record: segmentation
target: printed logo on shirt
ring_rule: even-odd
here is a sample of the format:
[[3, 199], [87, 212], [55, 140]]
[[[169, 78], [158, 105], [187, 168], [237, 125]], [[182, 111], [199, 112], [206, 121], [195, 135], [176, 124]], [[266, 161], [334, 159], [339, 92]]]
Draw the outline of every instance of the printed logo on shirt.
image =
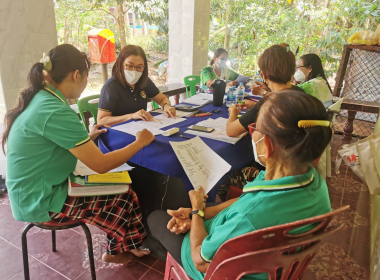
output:
[[141, 94], [140, 92], [141, 97], [145, 99], [147, 97], [145, 91], [141, 91]]

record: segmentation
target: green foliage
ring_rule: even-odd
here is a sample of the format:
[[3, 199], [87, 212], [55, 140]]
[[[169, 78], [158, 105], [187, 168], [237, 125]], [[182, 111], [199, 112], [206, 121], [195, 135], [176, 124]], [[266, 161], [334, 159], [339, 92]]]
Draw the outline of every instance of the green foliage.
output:
[[[293, 1], [293, 5], [284, 0], [229, 0], [229, 21], [228, 36], [230, 36], [229, 50], [232, 58], [238, 58], [238, 69], [241, 73], [252, 74], [252, 70], [256, 70], [258, 57], [265, 49], [274, 44], [285, 42], [289, 44], [293, 52], [300, 46], [299, 56], [311, 52], [319, 54], [324, 63], [325, 68], [328, 75], [337, 71], [343, 47], [351, 34], [359, 30], [369, 29], [373, 31], [380, 22], [380, 0], [326, 0], [322, 1], [314, 0]], [[211, 0], [211, 18], [210, 35], [225, 26], [226, 14], [226, 0]], [[224, 45], [224, 31], [210, 39], [210, 49], [214, 50]], [[241, 52], [237, 53], [239, 44]]]
[[158, 36], [144, 35], [140, 35], [135, 37], [128, 40], [127, 42], [128, 44], [132, 44], [140, 46], [144, 49], [145, 52], [150, 52], [167, 53], [168, 51], [168, 37], [166, 36]]

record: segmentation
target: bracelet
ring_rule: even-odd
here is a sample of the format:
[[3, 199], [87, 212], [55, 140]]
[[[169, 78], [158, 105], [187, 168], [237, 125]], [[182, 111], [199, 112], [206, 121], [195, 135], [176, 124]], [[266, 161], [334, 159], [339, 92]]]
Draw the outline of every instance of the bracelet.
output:
[[165, 106], [166, 105], [170, 105], [171, 107], [171, 104], [169, 103], [164, 103], [162, 107], [163, 110]]

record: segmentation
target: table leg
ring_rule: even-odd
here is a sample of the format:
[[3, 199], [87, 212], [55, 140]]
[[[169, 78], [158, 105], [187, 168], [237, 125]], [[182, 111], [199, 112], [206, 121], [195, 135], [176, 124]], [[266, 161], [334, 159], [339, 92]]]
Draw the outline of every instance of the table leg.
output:
[[180, 104], [179, 103], [179, 94], [178, 94], [174, 96], [174, 105]]
[[350, 142], [352, 138], [353, 128], [353, 123], [356, 115], [356, 111], [348, 111], [348, 117], [345, 128], [344, 129], [344, 133], [342, 137], [344, 140], [345, 141]]

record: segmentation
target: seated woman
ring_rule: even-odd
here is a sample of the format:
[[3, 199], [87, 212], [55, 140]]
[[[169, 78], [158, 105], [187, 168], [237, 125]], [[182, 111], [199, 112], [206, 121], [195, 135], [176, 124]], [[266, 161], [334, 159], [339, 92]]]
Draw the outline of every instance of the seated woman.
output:
[[146, 121], [152, 121], [153, 117], [147, 111], [147, 99], [150, 98], [162, 107], [167, 117], [175, 117], [176, 111], [171, 105], [169, 100], [155, 85], [148, 76], [148, 67], [146, 55], [141, 47], [133, 45], [127, 45], [120, 53], [112, 69], [112, 76], [103, 86], [99, 100], [97, 122], [109, 125], [113, 125], [133, 119], [140, 119]]
[[[148, 218], [148, 224], [153, 236], [157, 238], [178, 263], [182, 265], [189, 276], [195, 280], [199, 280], [203, 278], [217, 250], [223, 243], [232, 238], [246, 233], [265, 228], [308, 218], [326, 213], [331, 211], [328, 191], [326, 183], [317, 171], [311, 165], [311, 161], [320, 156], [332, 137], [332, 131], [329, 125], [328, 116], [322, 103], [316, 98], [301, 92], [287, 89], [280, 93], [270, 94], [260, 110], [257, 122], [250, 125], [254, 159], [266, 167], [266, 171], [262, 171], [254, 181], [246, 185], [241, 196], [212, 207], [205, 207], [206, 196], [201, 188], [197, 191], [193, 190], [189, 192], [192, 208], [183, 208], [165, 211], [159, 210], [152, 213]], [[258, 274], [243, 277], [243, 279], [267, 279], [266, 274]], [[302, 126], [302, 120], [306, 120], [311, 127]], [[304, 233], [304, 228], [294, 233]]]
[[28, 88], [21, 91], [16, 107], [8, 111], [5, 118], [5, 130], [2, 140], [3, 151], [7, 142], [7, 174], [6, 181], [13, 215], [16, 220], [28, 222], [47, 222], [64, 223], [72, 221], [81, 221], [98, 227], [107, 234], [107, 250], [102, 257], [103, 261], [126, 264], [131, 261], [131, 253], [140, 257], [151, 252], [139, 249], [146, 236], [138, 200], [134, 191], [130, 187], [127, 193], [118, 195], [79, 197], [68, 197], [68, 175], [74, 171], [78, 159], [94, 171], [104, 173], [119, 166], [127, 161], [135, 154], [154, 140], [154, 136], [145, 129], [138, 133], [134, 142], [126, 147], [104, 155], [92, 141], [101, 133], [106, 133], [107, 129], [99, 130], [103, 123], [97, 123], [89, 134], [79, 120], [78, 116], [70, 107], [66, 99], [78, 99], [86, 86], [90, 63], [86, 55], [70, 44], [62, 44], [51, 50], [46, 58], [33, 65], [28, 75]]
[[[299, 90], [303, 92], [303, 90], [299, 87], [292, 85], [291, 80], [292, 79], [295, 67], [295, 57], [293, 53], [285, 47], [286, 43], [281, 45], [274, 45], [265, 50], [258, 60], [258, 65], [261, 71], [264, 86], [266, 90], [262, 92], [264, 96], [270, 95], [273, 92], [281, 92], [287, 89]], [[227, 122], [226, 131], [228, 136], [235, 137], [247, 131], [248, 131], [248, 124], [256, 122], [258, 113], [266, 98], [262, 98], [258, 103], [244, 99], [244, 104], [232, 106], [229, 109], [230, 116]], [[248, 111], [239, 118], [238, 117], [241, 109]]]
[[299, 59], [297, 63], [297, 70], [294, 75], [294, 79], [300, 88], [301, 88], [307, 93], [319, 99], [324, 105], [327, 108], [333, 104], [333, 100], [332, 91], [330, 86], [325, 75], [320, 57], [315, 54], [306, 54]]
[[220, 79], [228, 81], [226, 86], [235, 86], [238, 84], [236, 80], [239, 74], [230, 68], [227, 67], [226, 63], [228, 59], [228, 51], [222, 48], [220, 48], [215, 51], [213, 59], [211, 61], [211, 66], [207, 66], [202, 69], [200, 77], [201, 81], [201, 86], [203, 90], [209, 90], [215, 79]]

